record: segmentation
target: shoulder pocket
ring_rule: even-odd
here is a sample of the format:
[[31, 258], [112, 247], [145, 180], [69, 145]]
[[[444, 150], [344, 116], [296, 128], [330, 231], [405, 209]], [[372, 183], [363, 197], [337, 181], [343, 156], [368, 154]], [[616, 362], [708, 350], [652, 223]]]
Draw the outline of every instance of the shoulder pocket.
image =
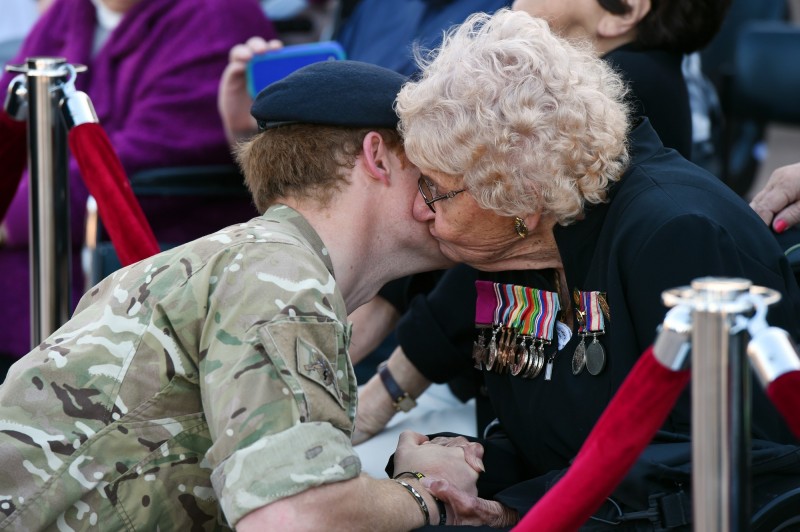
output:
[[332, 346], [328, 340], [322, 337], [323, 344], [329, 344], [318, 347], [308, 339], [303, 337], [298, 337], [296, 342], [297, 364], [298, 373], [322, 386], [337, 402], [343, 408], [344, 403], [338, 381], [336, 364], [338, 356], [338, 347], [334, 336]]
[[[342, 325], [337, 322], [310, 322], [298, 320], [291, 320], [267, 324], [261, 334], [266, 333], [265, 343], [272, 344], [285, 364], [286, 368], [294, 374], [303, 391], [311, 420], [332, 422], [336, 426], [349, 430], [354, 412], [355, 390], [355, 378], [344, 348], [344, 331]], [[273, 350], [268, 347], [268, 352]]]

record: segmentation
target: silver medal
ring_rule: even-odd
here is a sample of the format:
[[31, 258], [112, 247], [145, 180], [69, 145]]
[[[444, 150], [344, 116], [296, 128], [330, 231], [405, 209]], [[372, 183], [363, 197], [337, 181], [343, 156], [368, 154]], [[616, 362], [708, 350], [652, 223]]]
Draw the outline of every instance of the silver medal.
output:
[[584, 337], [582, 337], [578, 343], [572, 358], [572, 371], [574, 375], [580, 374], [586, 364], [586, 347], [584, 341]]
[[486, 368], [491, 371], [497, 359], [498, 351], [496, 340], [497, 328], [493, 330], [492, 336], [489, 342], [488, 351], [488, 357], [485, 361]]
[[592, 375], [597, 375], [604, 369], [606, 360], [605, 350], [595, 335], [593, 340], [586, 349], [586, 355], [585, 353], [587, 371]]
[[529, 358], [528, 351], [526, 348], [526, 339], [523, 339], [522, 343], [517, 347], [516, 352], [516, 358], [515, 363], [511, 366], [511, 375], [518, 376], [522, 372], [529, 362]]

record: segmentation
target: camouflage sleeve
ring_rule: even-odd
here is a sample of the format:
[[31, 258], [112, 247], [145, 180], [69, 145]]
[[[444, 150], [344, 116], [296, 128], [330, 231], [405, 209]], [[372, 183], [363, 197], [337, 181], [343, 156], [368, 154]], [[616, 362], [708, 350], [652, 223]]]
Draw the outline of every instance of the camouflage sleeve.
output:
[[274, 501], [318, 485], [356, 477], [360, 472], [360, 462], [350, 443], [356, 403], [356, 381], [346, 351], [344, 303], [329, 272], [313, 253], [299, 245], [278, 244], [248, 245], [246, 252], [231, 248], [229, 256], [209, 270], [209, 283], [214, 287], [208, 299], [208, 318], [201, 342], [200, 367], [202, 399], [213, 443], [208, 455], [214, 487], [229, 523], [234, 524], [248, 512]]

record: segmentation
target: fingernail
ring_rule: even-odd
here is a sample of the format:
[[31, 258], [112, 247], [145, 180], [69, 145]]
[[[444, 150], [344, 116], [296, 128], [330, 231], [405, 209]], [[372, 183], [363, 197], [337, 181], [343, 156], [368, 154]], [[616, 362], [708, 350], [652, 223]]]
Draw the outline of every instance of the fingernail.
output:
[[433, 483], [433, 479], [431, 479], [427, 477], [423, 477], [420, 481], [420, 482], [424, 487], [429, 489]]
[[775, 221], [773, 225], [775, 232], [779, 233], [783, 233], [788, 227], [788, 224], [783, 220], [780, 219]]
[[482, 472], [486, 472], [484, 464], [479, 458], [478, 463], [478, 465], [481, 471]]

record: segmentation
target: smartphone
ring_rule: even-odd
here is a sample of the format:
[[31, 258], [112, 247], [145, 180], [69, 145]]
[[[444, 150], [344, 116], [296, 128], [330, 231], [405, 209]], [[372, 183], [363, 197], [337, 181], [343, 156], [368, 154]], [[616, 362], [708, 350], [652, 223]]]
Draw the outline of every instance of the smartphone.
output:
[[301, 67], [320, 61], [345, 59], [345, 53], [341, 45], [333, 40], [286, 46], [280, 49], [255, 56], [248, 62], [246, 73], [248, 90], [253, 99], [264, 88], [270, 84], [283, 78]]

